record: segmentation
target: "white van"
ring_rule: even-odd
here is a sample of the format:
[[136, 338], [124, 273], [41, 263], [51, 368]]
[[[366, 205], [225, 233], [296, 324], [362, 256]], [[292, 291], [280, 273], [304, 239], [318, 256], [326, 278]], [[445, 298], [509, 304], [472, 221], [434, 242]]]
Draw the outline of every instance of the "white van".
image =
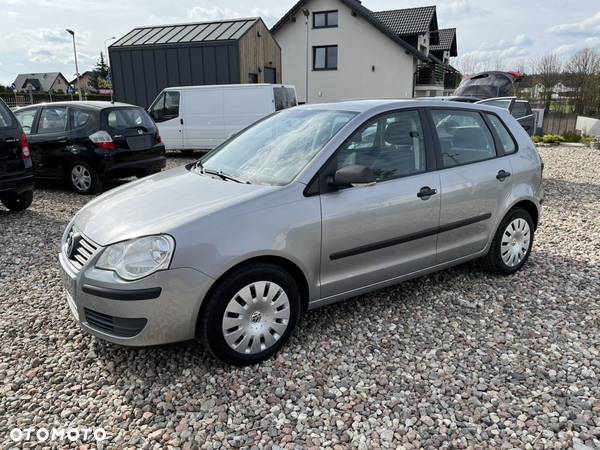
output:
[[212, 149], [249, 125], [278, 110], [296, 106], [296, 92], [293, 86], [267, 84], [239, 84], [235, 85], [220, 85], [177, 87], [166, 88], [157, 97], [148, 110], [158, 127], [161, 136], [167, 150], [182, 150], [187, 151]]

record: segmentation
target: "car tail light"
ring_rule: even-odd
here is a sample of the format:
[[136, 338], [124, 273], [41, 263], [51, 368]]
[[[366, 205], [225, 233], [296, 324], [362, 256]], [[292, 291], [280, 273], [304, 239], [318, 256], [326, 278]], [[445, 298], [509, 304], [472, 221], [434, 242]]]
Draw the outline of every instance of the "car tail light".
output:
[[30, 149], [28, 145], [28, 141], [26, 136], [23, 132], [20, 139], [21, 153], [21, 159], [25, 160], [30, 158], [31, 156]]
[[89, 139], [99, 148], [112, 150], [117, 148], [110, 134], [103, 130], [101, 130], [96, 132], [89, 136]]

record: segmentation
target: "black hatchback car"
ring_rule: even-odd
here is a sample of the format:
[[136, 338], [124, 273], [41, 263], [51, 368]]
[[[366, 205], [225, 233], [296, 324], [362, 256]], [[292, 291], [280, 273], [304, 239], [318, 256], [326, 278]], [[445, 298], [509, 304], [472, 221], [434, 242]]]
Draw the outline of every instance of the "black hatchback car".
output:
[[162, 142], [156, 125], [144, 109], [130, 104], [88, 101], [86, 102], [60, 102], [29, 106], [17, 110], [15, 114], [27, 135], [33, 161], [33, 167], [36, 178], [47, 178], [64, 179], [74, 191], [84, 194], [92, 194], [102, 191], [102, 180], [135, 176], [140, 177], [157, 172], [166, 166], [165, 148]]
[[4, 206], [13, 211], [22, 211], [29, 207], [33, 199], [34, 179], [30, 154], [27, 138], [16, 118], [4, 102], [0, 98], [0, 200]]

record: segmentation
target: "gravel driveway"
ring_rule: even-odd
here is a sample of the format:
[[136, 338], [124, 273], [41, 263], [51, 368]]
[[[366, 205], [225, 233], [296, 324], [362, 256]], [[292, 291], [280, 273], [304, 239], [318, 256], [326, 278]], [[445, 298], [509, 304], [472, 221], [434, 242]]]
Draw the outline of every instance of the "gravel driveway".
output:
[[[546, 204], [530, 261], [519, 274], [506, 278], [487, 275], [475, 262], [306, 314], [290, 343], [275, 358], [259, 366], [237, 369], [217, 363], [193, 342], [152, 349], [126, 349], [102, 343], [79, 331], [64, 301], [57, 260], [59, 239], [70, 217], [91, 198], [69, 193], [58, 184], [41, 186], [29, 211], [15, 215], [0, 209], [0, 449], [37, 447], [37, 440], [13, 442], [9, 433], [13, 428], [102, 427], [108, 435], [99, 448], [224, 448], [249, 446], [395, 448], [568, 448], [575, 441], [600, 449], [600, 152], [588, 149], [552, 147], [540, 150], [545, 161]], [[79, 448], [80, 443], [63, 441], [46, 446]], [[189, 160], [172, 156], [169, 165], [179, 165]]]

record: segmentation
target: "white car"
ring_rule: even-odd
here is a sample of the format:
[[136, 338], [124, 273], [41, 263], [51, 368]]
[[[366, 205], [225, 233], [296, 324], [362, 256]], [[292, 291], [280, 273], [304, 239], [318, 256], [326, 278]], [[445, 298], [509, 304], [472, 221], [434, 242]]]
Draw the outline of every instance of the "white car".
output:
[[296, 92], [293, 86], [266, 84], [239, 84], [237, 85], [223, 85], [172, 87], [164, 89], [153, 102], [148, 111], [158, 126], [160, 134], [167, 150], [179, 150], [188, 151], [213, 149], [238, 132], [268, 115], [283, 109], [296, 106]]

